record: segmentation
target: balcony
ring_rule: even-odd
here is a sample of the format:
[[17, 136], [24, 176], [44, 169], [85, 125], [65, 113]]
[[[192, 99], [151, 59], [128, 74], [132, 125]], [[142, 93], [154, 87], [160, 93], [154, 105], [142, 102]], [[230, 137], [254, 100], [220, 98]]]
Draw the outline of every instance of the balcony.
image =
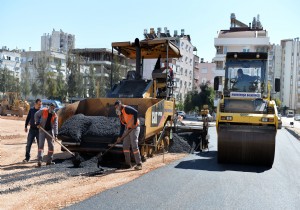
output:
[[216, 54], [214, 58], [212, 59], [215, 61], [220, 61], [224, 62], [226, 58], [226, 54]]

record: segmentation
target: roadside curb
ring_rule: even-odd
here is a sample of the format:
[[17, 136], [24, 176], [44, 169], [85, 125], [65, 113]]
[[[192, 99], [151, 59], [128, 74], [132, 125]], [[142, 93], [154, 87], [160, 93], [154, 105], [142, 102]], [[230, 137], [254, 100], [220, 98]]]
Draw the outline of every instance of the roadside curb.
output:
[[285, 127], [286, 130], [296, 138], [299, 140], [300, 140], [300, 130], [298, 129], [287, 127]]

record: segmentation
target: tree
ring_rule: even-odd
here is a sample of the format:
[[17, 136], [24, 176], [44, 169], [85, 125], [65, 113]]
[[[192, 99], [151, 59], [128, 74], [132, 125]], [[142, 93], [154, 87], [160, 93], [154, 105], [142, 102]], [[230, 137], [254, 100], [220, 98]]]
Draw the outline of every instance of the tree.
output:
[[94, 98], [95, 96], [96, 85], [95, 84], [95, 72], [94, 67], [92, 64], [89, 68], [89, 74], [88, 78], [89, 82], [89, 87], [88, 91], [89, 97]]
[[113, 87], [113, 85], [118, 83], [121, 79], [122, 78], [121, 75], [121, 68], [120, 59], [122, 58], [115, 56], [113, 57], [113, 61], [111, 66], [112, 70], [111, 68], [112, 74], [112, 82], [111, 87]]
[[200, 110], [204, 107], [202, 106], [206, 104], [208, 105], [210, 110], [213, 110], [214, 108], [214, 91], [212, 87], [210, 87], [210, 83], [208, 82], [200, 85], [201, 92], [199, 93], [196, 91], [192, 91], [188, 92], [184, 102], [184, 109], [186, 112], [191, 111], [195, 111]]
[[20, 90], [19, 86], [19, 82], [17, 78], [15, 78], [13, 74], [9, 71], [9, 69], [5, 66], [4, 68], [0, 69], [0, 91], [3, 92], [19, 92]]
[[203, 106], [203, 105], [207, 104], [210, 110], [213, 110], [214, 108], [214, 97], [215, 99], [214, 91], [212, 87], [210, 87], [210, 82], [206, 82], [205, 84], [201, 84], [200, 87], [201, 92], [199, 94], [200, 99], [199, 100], [199, 110], [201, 110]]
[[70, 97], [83, 97], [84, 95], [83, 75], [81, 74], [80, 69], [80, 56], [78, 55], [71, 55], [69, 52], [67, 60], [68, 79], [68, 93]]
[[23, 91], [21, 91], [24, 96], [25, 99], [27, 99], [27, 97], [30, 93], [30, 73], [27, 65], [26, 64], [24, 71], [22, 71], [21, 76], [22, 80], [21, 78], [21, 90]]
[[55, 78], [55, 73], [53, 72], [47, 72], [46, 75], [46, 79], [44, 87], [45, 87], [45, 91], [44, 92], [46, 97], [49, 98], [56, 98], [57, 96], [57, 82]]
[[37, 81], [35, 81], [32, 85], [31, 89], [32, 95], [36, 98], [40, 91], [38, 86], [39, 86]]
[[65, 100], [67, 93], [67, 89], [66, 91], [67, 85], [65, 81], [64, 76], [60, 69], [58, 70], [57, 81], [56, 79], [57, 83], [57, 96], [60, 100], [61, 101]]
[[38, 87], [38, 94], [40, 94], [43, 96], [45, 96], [46, 89], [45, 85], [47, 78], [48, 64], [49, 66], [48, 60], [49, 62], [49, 58], [50, 57], [46, 56], [45, 51], [44, 53], [40, 55], [37, 59], [37, 61], [34, 65], [35, 70], [36, 70], [38, 75], [37, 78], [37, 84], [36, 84]]

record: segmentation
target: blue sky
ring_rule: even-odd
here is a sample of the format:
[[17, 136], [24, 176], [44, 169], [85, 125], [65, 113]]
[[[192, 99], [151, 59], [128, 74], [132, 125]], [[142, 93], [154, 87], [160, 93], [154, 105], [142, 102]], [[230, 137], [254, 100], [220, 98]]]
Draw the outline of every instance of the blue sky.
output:
[[281, 39], [300, 37], [300, 0], [286, 0], [282, 2], [254, 0], [250, 1], [236, 0], [212, 0], [208, 1], [198, 0], [181, 1], [177, 0], [170, 1], [166, 0], [153, 0], [149, 1], [137, 0], [126, 1], [124, 0], [115, 1], [87, 0], [83, 1], [75, 0], [71, 1], [55, 0], [48, 1], [34, 0], [16, 0], [14, 1], [1, 1], [1, 9], [0, 16], [1, 20], [0, 39], [0, 47], [6, 46], [11, 49], [16, 48], [28, 50], [30, 46], [32, 50], [40, 50], [40, 37], [45, 33], [51, 33], [53, 29], [58, 30], [62, 29], [65, 32], [75, 35], [76, 43], [76, 48], [111, 48], [111, 42], [124, 41], [133, 41], [136, 37], [143, 39], [143, 31], [146, 29], [161, 27], [168, 27], [172, 35], [175, 29], [180, 33], [180, 29], [185, 29], [185, 34], [189, 34], [192, 40], [192, 44], [198, 48], [197, 55], [207, 61], [211, 61], [215, 54], [214, 41], [219, 30], [229, 29], [230, 25], [230, 14], [235, 13], [237, 19], [247, 24], [255, 17], [259, 14], [262, 25], [268, 32], [271, 43], [279, 44]]

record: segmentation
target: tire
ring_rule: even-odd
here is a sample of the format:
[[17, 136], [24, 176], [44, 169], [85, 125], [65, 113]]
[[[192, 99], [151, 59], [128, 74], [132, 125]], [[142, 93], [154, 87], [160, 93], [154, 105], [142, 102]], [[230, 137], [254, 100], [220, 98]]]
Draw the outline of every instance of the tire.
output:
[[24, 109], [22, 108], [20, 108], [18, 112], [18, 116], [22, 118], [24, 114]]

